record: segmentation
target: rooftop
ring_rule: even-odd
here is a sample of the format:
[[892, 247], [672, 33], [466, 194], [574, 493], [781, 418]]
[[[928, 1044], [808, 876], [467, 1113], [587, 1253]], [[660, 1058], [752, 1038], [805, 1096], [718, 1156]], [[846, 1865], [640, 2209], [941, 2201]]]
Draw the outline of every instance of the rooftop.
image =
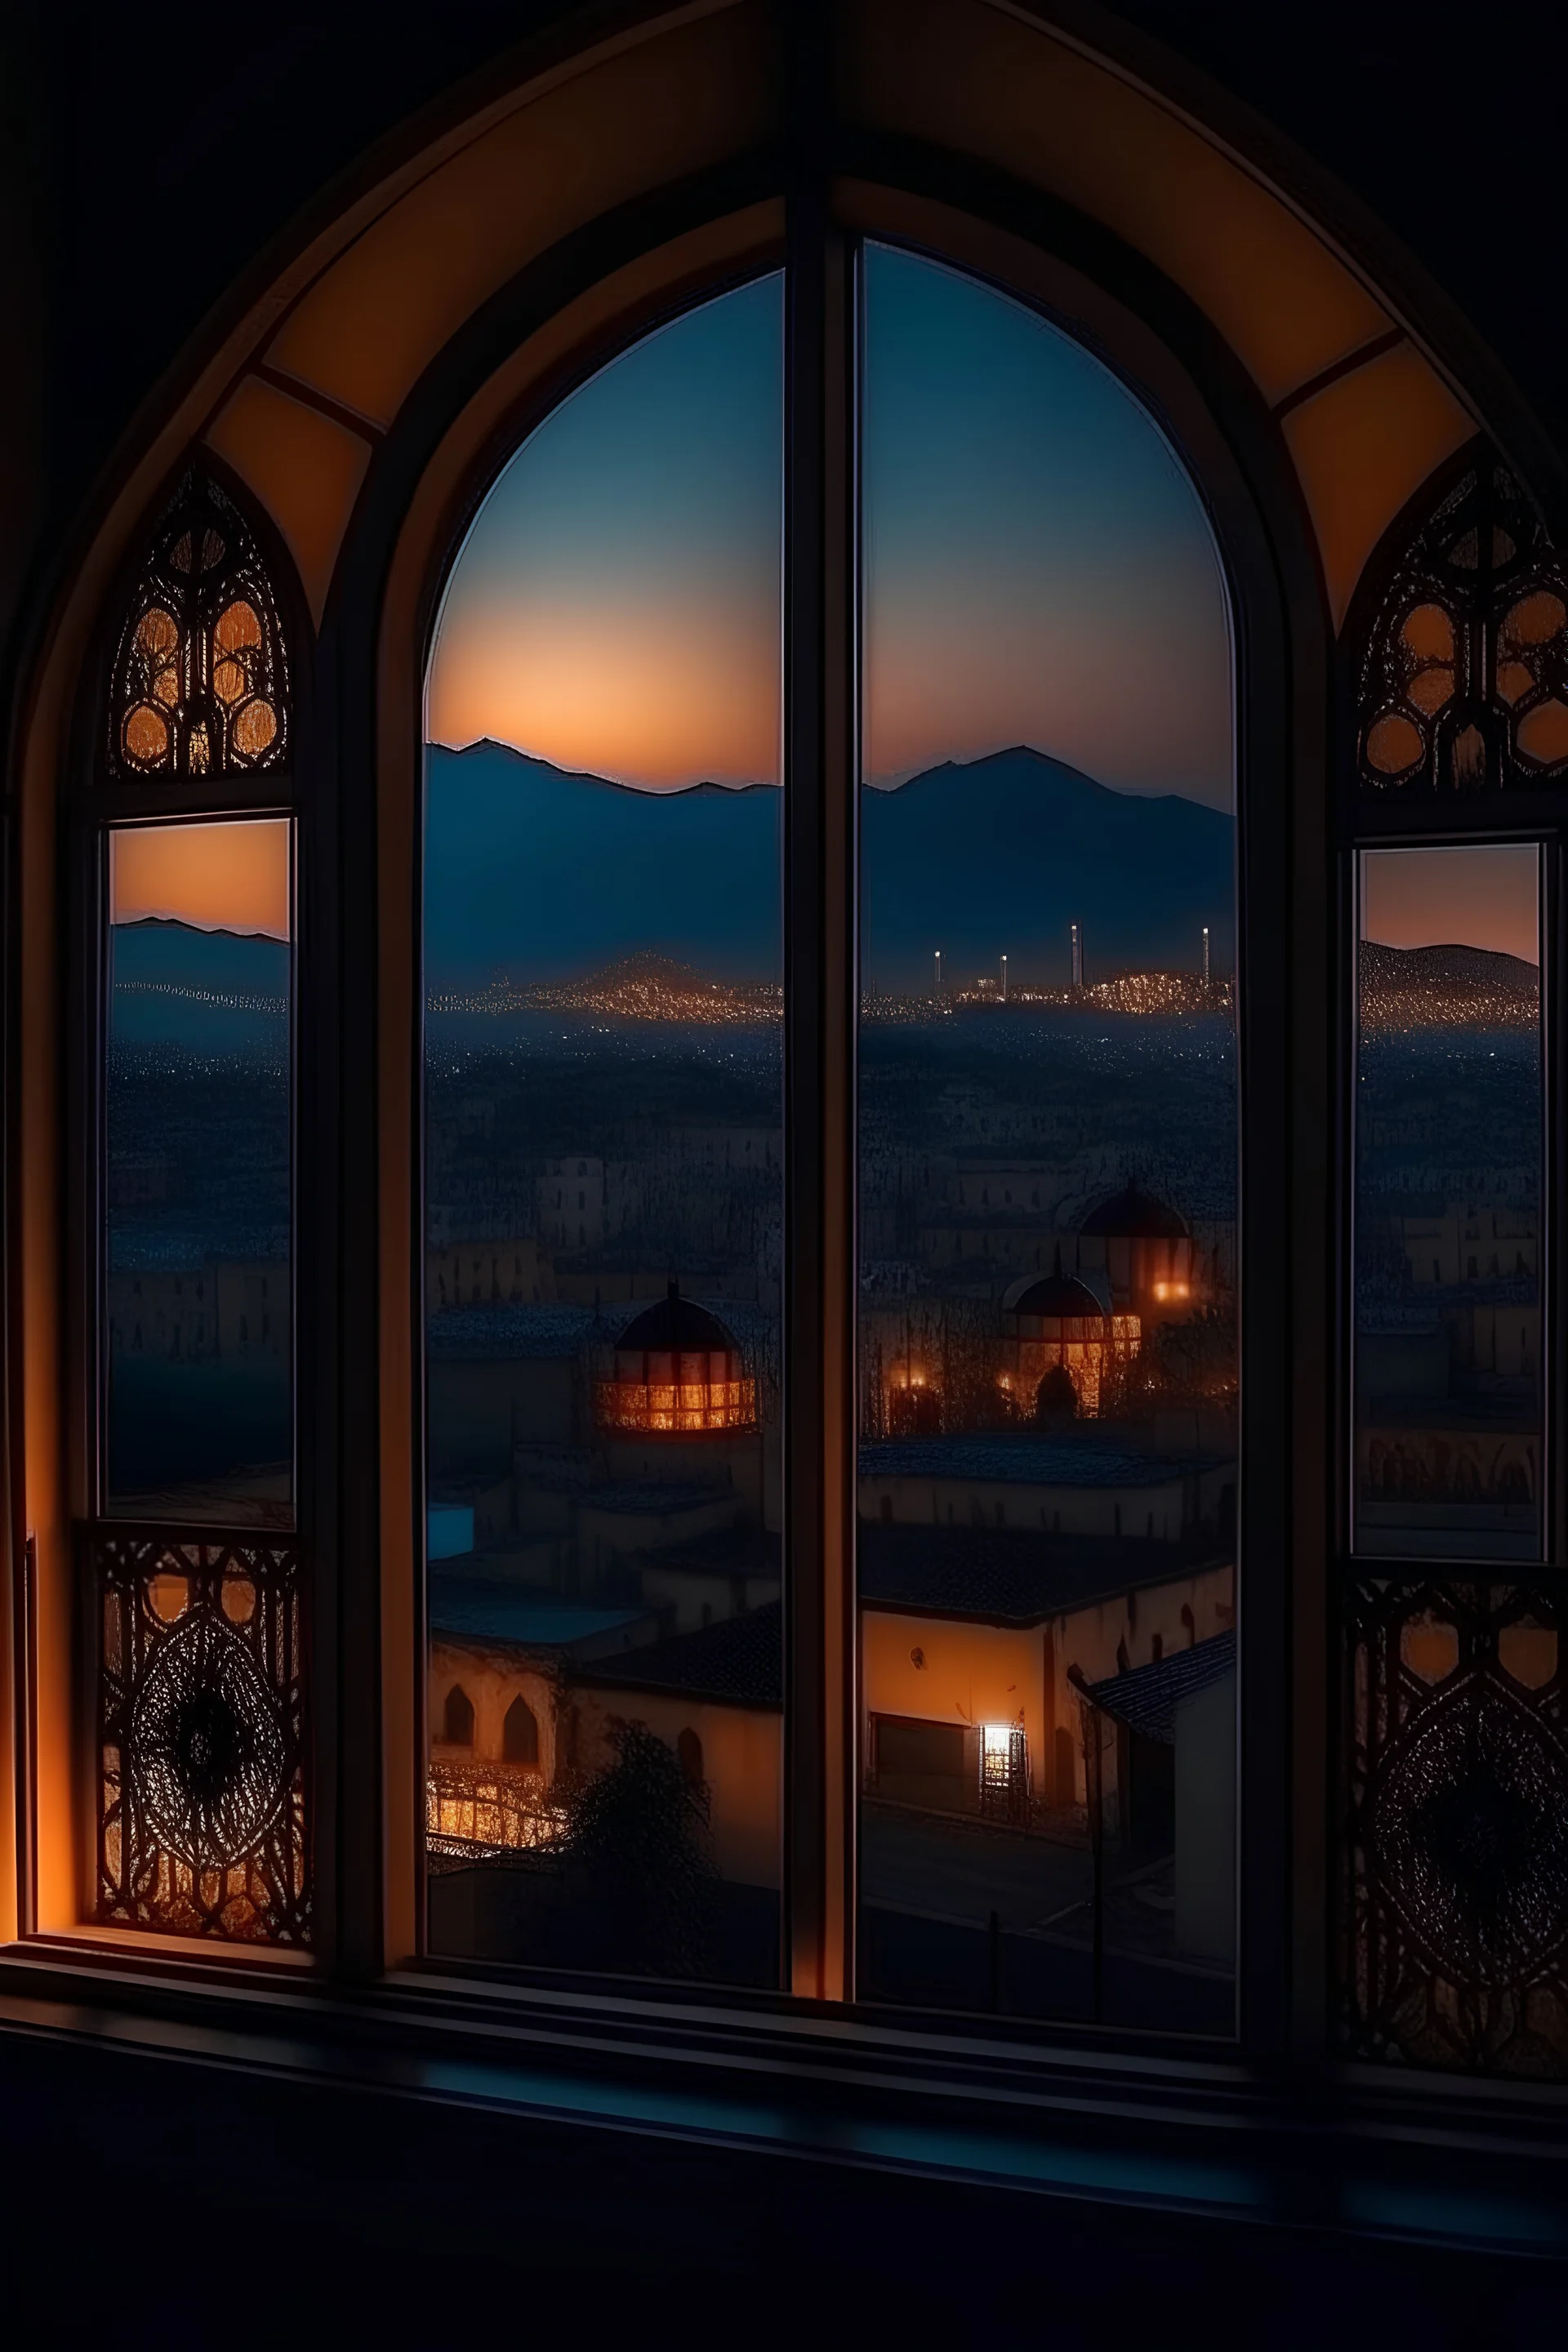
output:
[[636, 1639], [632, 1628], [651, 1622], [641, 1608], [603, 1609], [576, 1603], [497, 1578], [449, 1577], [436, 1572], [431, 1577], [429, 1614], [431, 1633], [461, 1640], [533, 1649], [578, 1650], [589, 1654], [601, 1646], [617, 1648]]
[[776, 1602], [639, 1649], [635, 1654], [581, 1673], [579, 1679], [597, 1686], [676, 1693], [693, 1699], [779, 1710], [783, 1703], [782, 1602]]
[[722, 1577], [780, 1577], [782, 1570], [782, 1542], [779, 1534], [755, 1527], [741, 1526], [720, 1529], [638, 1555], [643, 1566], [686, 1574]]
[[1174, 1745], [1177, 1706], [1235, 1670], [1237, 1636], [1231, 1628], [1190, 1648], [1086, 1687], [1098, 1707], [1142, 1736], [1165, 1745]]
[[967, 1527], [901, 1526], [862, 1520], [858, 1528], [858, 1589], [863, 1604], [876, 1609], [970, 1618], [992, 1623], [1031, 1624], [1127, 1594], [1129, 1591], [1184, 1579], [1196, 1568], [1180, 1544], [1141, 1538], [1100, 1538]]
[[1068, 1487], [1141, 1487], [1165, 1485], [1183, 1476], [1219, 1466], [1228, 1456], [1204, 1453], [1158, 1454], [1121, 1434], [1092, 1435], [1077, 1430], [1060, 1434], [988, 1434], [869, 1442], [859, 1446], [860, 1478], [914, 1477]]
[[734, 1499], [736, 1489], [728, 1486], [668, 1483], [650, 1481], [609, 1482], [586, 1487], [573, 1488], [582, 1507], [618, 1514], [668, 1517]]
[[432, 1360], [485, 1360], [574, 1357], [584, 1344], [611, 1340], [616, 1325], [591, 1307], [552, 1301], [455, 1307], [432, 1315], [427, 1321], [427, 1351]]
[[636, 1313], [620, 1332], [616, 1343], [619, 1352], [731, 1352], [735, 1342], [726, 1324], [693, 1299], [681, 1296], [677, 1280], [670, 1278], [666, 1297]]

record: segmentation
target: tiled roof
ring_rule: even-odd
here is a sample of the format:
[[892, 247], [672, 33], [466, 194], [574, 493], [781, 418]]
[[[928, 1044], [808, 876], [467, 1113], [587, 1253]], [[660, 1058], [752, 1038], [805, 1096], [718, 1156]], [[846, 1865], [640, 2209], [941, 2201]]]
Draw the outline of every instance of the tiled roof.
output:
[[605, 1665], [582, 1668], [578, 1678], [597, 1687], [668, 1691], [696, 1699], [771, 1709], [783, 1707], [782, 1603], [775, 1602], [644, 1648]]
[[641, 1567], [681, 1573], [723, 1577], [748, 1576], [780, 1577], [783, 1549], [779, 1534], [760, 1528], [739, 1526], [714, 1530], [680, 1543], [651, 1549], [637, 1555]]
[[1098, 1706], [1141, 1735], [1165, 1745], [1174, 1745], [1176, 1707], [1236, 1668], [1236, 1638], [1234, 1630], [1227, 1631], [1152, 1663], [1087, 1686]]
[[607, 1481], [574, 1490], [581, 1507], [614, 1514], [671, 1516], [733, 1499], [734, 1490], [727, 1486], [651, 1481]]
[[498, 1578], [434, 1576], [431, 1580], [429, 1614], [431, 1633], [458, 1638], [531, 1648], [562, 1648], [632, 1627], [647, 1615], [641, 1608], [597, 1610]]
[[1142, 1487], [1167, 1484], [1194, 1472], [1217, 1466], [1225, 1456], [1200, 1454], [1154, 1454], [1114, 1439], [1065, 1433], [1060, 1437], [1043, 1435], [952, 1437], [869, 1442], [859, 1446], [859, 1474], [862, 1478], [904, 1476], [1070, 1487]]
[[459, 1306], [431, 1315], [427, 1324], [427, 1351], [432, 1360], [491, 1360], [572, 1358], [587, 1342], [611, 1343], [619, 1324], [595, 1313], [592, 1307], [559, 1302]]
[[1144, 1538], [1064, 1535], [956, 1526], [881, 1524], [862, 1519], [858, 1528], [858, 1589], [863, 1602], [877, 1609], [969, 1617], [982, 1622], [1031, 1624], [1155, 1583], [1176, 1580], [1194, 1572], [1179, 1544]]

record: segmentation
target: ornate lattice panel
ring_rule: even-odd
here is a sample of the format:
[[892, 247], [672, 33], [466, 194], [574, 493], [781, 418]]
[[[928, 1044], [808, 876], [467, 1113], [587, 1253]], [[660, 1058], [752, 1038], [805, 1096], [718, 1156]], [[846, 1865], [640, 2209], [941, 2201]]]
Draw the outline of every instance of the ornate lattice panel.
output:
[[1561, 1646], [1565, 1603], [1549, 1589], [1512, 1580], [1437, 1581], [1363, 1578], [1350, 1584], [1346, 1622], [1346, 1748], [1344, 2042], [1353, 2055], [1539, 2079], [1568, 2078], [1568, 1743]]
[[88, 1576], [98, 1621], [98, 1916], [107, 1923], [171, 1933], [300, 1947], [310, 1941], [307, 1699], [299, 1557], [295, 1546], [240, 1534], [221, 1538], [139, 1528], [94, 1529], [88, 1539]]
[[275, 767], [287, 758], [289, 713], [286, 646], [276, 602], [259, 551], [238, 510], [216, 484], [193, 468], [163, 518], [128, 611], [113, 667], [108, 752], [111, 773], [122, 780], [226, 774]]
[[1361, 788], [1381, 798], [1418, 798], [1537, 785], [1568, 777], [1568, 575], [1534, 507], [1506, 468], [1489, 458], [1479, 461], [1440, 503], [1397, 567], [1367, 636], [1358, 685], [1357, 765]]

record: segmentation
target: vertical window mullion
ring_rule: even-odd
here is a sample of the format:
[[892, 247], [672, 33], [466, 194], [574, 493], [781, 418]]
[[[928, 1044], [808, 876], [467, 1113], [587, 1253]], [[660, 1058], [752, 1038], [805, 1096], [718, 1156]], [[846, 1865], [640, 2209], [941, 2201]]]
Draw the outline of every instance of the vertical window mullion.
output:
[[796, 163], [789, 199], [786, 352], [785, 603], [786, 1328], [785, 1333], [785, 1980], [799, 1996], [838, 2000], [850, 1993], [852, 1708], [855, 926], [854, 846], [854, 269], [850, 242], [829, 220], [825, 159], [809, 91], [816, 47], [809, 21], [800, 30]]

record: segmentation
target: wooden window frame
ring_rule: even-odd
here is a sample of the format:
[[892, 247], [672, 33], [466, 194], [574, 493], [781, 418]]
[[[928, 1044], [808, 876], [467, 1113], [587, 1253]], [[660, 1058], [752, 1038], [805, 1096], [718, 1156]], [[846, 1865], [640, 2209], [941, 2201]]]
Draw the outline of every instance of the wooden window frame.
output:
[[[354, 664], [379, 677], [377, 761], [361, 772], [362, 822], [383, 826], [380, 1001], [353, 1006], [363, 1044], [344, 1053], [351, 1067], [379, 1045], [382, 1184], [381, 1315], [383, 1346], [381, 1551], [357, 1572], [381, 1580], [385, 1633], [379, 1690], [360, 1700], [367, 1717], [379, 1700], [384, 1775], [349, 1844], [385, 1857], [374, 1962], [552, 2004], [567, 1998], [558, 1979], [424, 1955], [417, 1834], [423, 1630], [417, 1535], [424, 1451], [416, 1340], [420, 1319], [416, 803], [424, 670], [436, 598], [452, 550], [503, 459], [568, 390], [649, 326], [767, 268], [786, 263], [786, 1225], [790, 1345], [786, 1373], [786, 2003], [820, 2005], [880, 2032], [951, 2035], [960, 2021], [854, 2001], [855, 1731], [854, 1527], [855, 780], [857, 775], [856, 248], [866, 236], [905, 245], [972, 271], [1052, 319], [1109, 363], [1186, 453], [1215, 530], [1236, 612], [1242, 997], [1244, 1459], [1289, 1460], [1290, 1482], [1242, 1481], [1243, 1753], [1237, 2043], [1202, 2045], [1262, 2059], [1322, 2030], [1323, 1962], [1296, 1968], [1303, 1914], [1321, 1903], [1310, 1873], [1285, 1867], [1278, 1825], [1326, 1771], [1322, 1731], [1277, 1704], [1290, 1653], [1324, 1659], [1322, 1575], [1313, 1570], [1312, 1430], [1326, 1431], [1326, 1234], [1290, 1178], [1292, 1082], [1327, 1099], [1326, 1036], [1303, 1024], [1287, 1060], [1271, 1043], [1289, 1029], [1290, 934], [1310, 932], [1312, 877], [1326, 879], [1325, 810], [1310, 785], [1327, 753], [1327, 644], [1318, 585], [1266, 415], [1216, 341], [1171, 289], [1045, 202], [917, 158], [838, 152], [821, 117], [805, 106], [784, 195], [713, 216], [721, 188], [696, 193], [699, 225], [630, 255], [600, 250], [578, 276], [515, 288], [510, 365], [493, 370], [499, 322], [486, 320], [481, 375], [450, 352], [451, 379], [407, 439], [405, 489], [350, 546], [380, 586], [381, 637]], [[588, 1979], [581, 1996], [692, 2009], [693, 1991]], [[1047, 2025], [1018, 2030], [1024, 2041], [1127, 2046], [1127, 2035]], [[701, 1994], [700, 2011], [769, 2007], [769, 1996]], [[1289, 1258], [1271, 1241], [1283, 1199], [1297, 1224]], [[1289, 1576], [1249, 1575], [1246, 1562], [1289, 1559]], [[1197, 2052], [1184, 2037], [1132, 2036], [1142, 2045]], [[576, 310], [584, 323], [564, 350], [550, 346]], [[1290, 890], [1290, 925], [1268, 918]], [[1288, 1332], [1312, 1335], [1292, 1363]]]
[[[10, 1982], [93, 1987], [106, 2000], [153, 1970], [187, 2023], [276, 2000], [326, 2030], [380, 2018], [394, 2042], [495, 2032], [552, 2046], [805, 2072], [855, 2066], [984, 2097], [1050, 2096], [1074, 2084], [1100, 2097], [1243, 2098], [1330, 2065], [1332, 1590], [1340, 1528], [1344, 901], [1334, 792], [1334, 628], [1313, 530], [1279, 420], [1209, 317], [1134, 247], [1061, 199], [950, 149], [850, 125], [833, 110], [822, 12], [799, 9], [779, 143], [614, 206], [550, 247], [452, 334], [375, 444], [314, 641], [298, 626], [293, 782], [301, 892], [297, 1159], [315, 1173], [301, 1192], [297, 1289], [311, 1299], [313, 1399], [300, 1398], [300, 1528], [314, 1559], [318, 1937], [309, 1974], [280, 1972], [269, 1954], [38, 1930], [26, 1899], [37, 1783], [33, 1694], [41, 1610], [21, 1500], [13, 1508], [16, 1776], [22, 1940], [0, 1955]], [[1240, 825], [1243, 1354], [1239, 2030], [1235, 2044], [900, 2011], [853, 2002], [854, 1725], [852, 1325], [853, 1208], [854, 613], [798, 560], [808, 543], [854, 566], [853, 244], [863, 236], [905, 245], [978, 275], [1050, 318], [1121, 375], [1184, 452], [1223, 552], [1235, 614]], [[476, 498], [533, 422], [648, 327], [780, 261], [789, 262], [788, 673], [792, 1215], [789, 1507], [802, 1540], [791, 1563], [786, 1899], [792, 1931], [789, 1990], [776, 1996], [542, 1978], [426, 1959], [419, 1946], [424, 1618], [420, 1585], [418, 808], [424, 669], [437, 582]], [[1472, 378], [1528, 457], [1533, 435], [1485, 353], [1466, 350]], [[78, 901], [61, 1026], [87, 1069]], [[62, 1393], [86, 1397], [79, 1264]], [[12, 864], [10, 906], [48, 866], [34, 822]], [[1431, 2079], [1420, 2095], [1473, 2114], [1480, 2086]], [[26, 1435], [13, 1310], [11, 1437], [19, 1462]], [[9, 1144], [15, 1200], [26, 1157], [13, 1089]], [[1384, 2108], [1410, 2095], [1410, 2077], [1359, 2087]], [[72, 1095], [64, 1146], [79, 1171], [83, 1112]], [[68, 1264], [89, 1225], [78, 1203]]]

